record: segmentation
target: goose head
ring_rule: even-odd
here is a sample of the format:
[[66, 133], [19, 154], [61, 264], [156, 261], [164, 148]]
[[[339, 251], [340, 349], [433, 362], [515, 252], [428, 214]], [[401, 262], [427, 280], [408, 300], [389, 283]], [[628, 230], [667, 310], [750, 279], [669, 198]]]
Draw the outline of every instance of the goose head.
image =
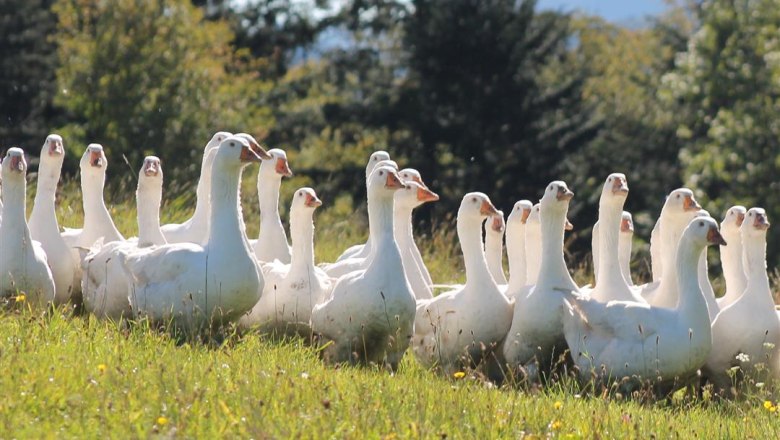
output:
[[283, 177], [291, 177], [293, 173], [289, 166], [289, 165], [286, 153], [283, 149], [274, 148], [267, 151], [270, 156], [269, 160], [263, 160], [260, 167], [260, 176], [267, 179], [280, 179]]
[[371, 173], [378, 164], [382, 161], [390, 159], [390, 155], [386, 151], [380, 150], [371, 154], [368, 161], [366, 168], [366, 179], [368, 179]]
[[492, 203], [486, 194], [479, 192], [472, 192], [466, 194], [463, 198], [458, 213], [458, 220], [475, 219], [480, 223], [490, 216], [496, 215], [498, 211]]
[[80, 161], [80, 168], [83, 175], [92, 176], [104, 176], [107, 168], [107, 161], [102, 144], [93, 143], [88, 145]]
[[387, 196], [392, 197], [395, 191], [406, 188], [406, 184], [401, 179], [396, 169], [388, 165], [381, 165], [376, 167], [369, 177], [368, 184], [368, 188], [370, 193], [380, 196]]
[[428, 188], [416, 181], [404, 179], [403, 174], [399, 172], [399, 175], [403, 181], [406, 187], [403, 189], [396, 192], [395, 197], [395, 206], [404, 210], [409, 211], [427, 202], [439, 201], [439, 196]]
[[626, 234], [633, 234], [634, 230], [634, 225], [632, 216], [631, 212], [623, 211], [620, 226], [620, 232]]
[[391, 167], [396, 171], [400, 170], [399, 169], [398, 165], [395, 161], [388, 159], [381, 161], [377, 163], [375, 169], [382, 166], [389, 166]]
[[[246, 140], [249, 144], [252, 151], [262, 160], [270, 160], [271, 157], [267, 150], [261, 146], [259, 142], [251, 135], [246, 133], [238, 133], [233, 136], [242, 138]], [[225, 139], [228, 139], [232, 136], [229, 136]]]
[[747, 236], [759, 236], [766, 235], [768, 228], [769, 230], [770, 224], [767, 215], [764, 209], [759, 207], [754, 207], [747, 211], [744, 221], [741, 226], [742, 233]]
[[487, 233], [501, 235], [504, 233], [506, 225], [504, 218], [503, 210], [497, 210], [495, 214], [491, 215], [488, 220], [489, 228], [487, 228]]
[[573, 198], [574, 194], [568, 187], [566, 183], [562, 181], [553, 181], [548, 185], [540, 202], [541, 209], [562, 213], [566, 213], [568, 209], [570, 200]]
[[626, 177], [621, 173], [612, 173], [607, 178], [603, 186], [600, 200], [600, 204], [616, 206], [622, 206], [628, 196], [629, 190]]
[[717, 245], [726, 246], [727, 243], [720, 233], [717, 222], [712, 218], [708, 216], [699, 216], [690, 221], [687, 227], [683, 233], [683, 238], [687, 237], [688, 239], [693, 241], [694, 244], [703, 247], [701, 248], [712, 245]]
[[53, 160], [61, 163], [64, 157], [65, 151], [64, 152], [63, 140], [61, 136], [56, 134], [49, 134], [47, 137], [42, 148], [40, 158], [41, 161], [49, 161]]
[[224, 171], [239, 169], [252, 162], [261, 162], [268, 153], [256, 142], [252, 143], [246, 137], [234, 135], [227, 138], [219, 145], [214, 162], [214, 167], [217, 167]]
[[160, 188], [162, 186], [163, 178], [163, 172], [161, 166], [161, 162], [159, 158], [155, 156], [145, 156], [143, 164], [139, 173], [139, 189], [149, 186]]
[[667, 198], [663, 210], [667, 210], [670, 215], [690, 215], [702, 209], [701, 206], [695, 198], [693, 191], [687, 188], [680, 188], [671, 192]]
[[24, 184], [27, 168], [27, 163], [22, 149], [18, 148], [10, 148], [6, 153], [6, 155], [2, 162], [2, 173], [4, 184], [12, 182]]
[[515, 225], [525, 225], [533, 209], [533, 205], [530, 201], [526, 200], [521, 200], [516, 202], [511, 212], [507, 219], [507, 225], [511, 227]]
[[720, 226], [723, 235], [731, 235], [738, 233], [745, 219], [748, 210], [743, 206], [739, 205], [735, 205], [728, 209], [725, 214]]
[[526, 221], [526, 225], [538, 226], [540, 223], [540, 215], [541, 207], [540, 203], [537, 203], [532, 206], [532, 209]]
[[296, 191], [292, 201], [291, 210], [312, 211], [321, 206], [323, 202], [318, 198], [314, 189], [307, 187], [302, 187]]
[[421, 174], [416, 169], [410, 168], [406, 168], [399, 171], [400, 177], [406, 182], [413, 181], [417, 183], [424, 188], [428, 188], [426, 184], [422, 181]]
[[220, 145], [222, 141], [233, 135], [232, 133], [224, 131], [217, 131], [212, 137], [206, 145], [204, 153], [208, 153], [209, 151], [216, 148]]

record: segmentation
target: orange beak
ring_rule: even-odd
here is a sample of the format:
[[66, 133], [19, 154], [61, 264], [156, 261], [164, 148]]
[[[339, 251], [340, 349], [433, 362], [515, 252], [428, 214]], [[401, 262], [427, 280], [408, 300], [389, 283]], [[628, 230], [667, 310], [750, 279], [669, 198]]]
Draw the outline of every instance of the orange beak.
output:
[[159, 162], [154, 161], [150, 160], [151, 161], [146, 161], [144, 165], [144, 174], [149, 177], [151, 177], [159, 175], [160, 167], [160, 166]]
[[[439, 200], [439, 196], [435, 193], [426, 187], [421, 187], [417, 189], [417, 197], [418, 201], [423, 202], [430, 202]], [[412, 179], [415, 180], [417, 179]]]
[[321, 206], [322, 205], [322, 201], [314, 195], [306, 193], [306, 197], [305, 204], [307, 207], [316, 208]]
[[90, 154], [90, 158], [89, 162], [92, 167], [101, 168], [103, 165], [103, 156], [102, 152], [98, 151], [91, 151]]
[[621, 232], [634, 232], [634, 229], [633, 222], [627, 219], [622, 219], [620, 228]]
[[522, 224], [526, 224], [527, 220], [531, 213], [531, 209], [529, 208], [524, 208], [523, 211], [521, 218], [521, 222]]
[[574, 195], [574, 193], [570, 190], [566, 188], [560, 187], [558, 190], [557, 196], [557, 200], [562, 201], [568, 201], [572, 199]]
[[720, 233], [717, 227], [711, 227], [707, 234], [707, 239], [709, 243], [715, 245], [726, 246], [727, 244], [725, 240]]
[[701, 207], [697, 201], [692, 197], [694, 196], [685, 196], [683, 207], [685, 211], [697, 211], [701, 209]]
[[612, 194], [628, 195], [629, 189], [627, 183], [625, 179], [621, 177], [622, 178], [617, 178], [613, 181]]
[[564, 228], [566, 231], [570, 231], [574, 229], [574, 226], [567, 218], [565, 222]]
[[250, 144], [249, 148], [242, 148], [240, 159], [243, 162], [259, 162], [262, 160], [268, 160], [273, 157], [260, 145], [256, 142], [252, 140], [247, 140]]
[[293, 173], [289, 166], [287, 159], [283, 158], [278, 158], [275, 167], [275, 171], [279, 174], [286, 177], [292, 177]]
[[745, 213], [741, 212], [740, 211], [737, 215], [736, 225], [739, 227], [743, 224], [745, 217]]
[[763, 230], [767, 230], [770, 226], [770, 224], [765, 214], [763, 214], [757, 213], [754, 219], [754, 221], [753, 225], [756, 229]]
[[496, 232], [503, 232], [504, 228], [504, 221], [502, 217], [498, 216], [494, 216], [492, 217], [492, 221], [491, 228]]
[[385, 187], [391, 189], [402, 189], [407, 187], [401, 180], [397, 173], [398, 172], [388, 172]]
[[491, 202], [487, 200], [484, 200], [481, 205], [480, 210], [481, 215], [488, 216], [496, 215], [498, 212], [497, 210]]
[[[411, 179], [415, 182], [422, 186], [423, 188], [428, 189], [427, 185], [422, 181], [421, 177], [417, 176], [415, 176]], [[438, 200], [438, 195], [437, 198], [436, 200]]]
[[53, 156], [61, 155], [63, 152], [62, 144], [59, 142], [54, 140], [50, 140], [49, 143], [49, 150], [48, 155]]

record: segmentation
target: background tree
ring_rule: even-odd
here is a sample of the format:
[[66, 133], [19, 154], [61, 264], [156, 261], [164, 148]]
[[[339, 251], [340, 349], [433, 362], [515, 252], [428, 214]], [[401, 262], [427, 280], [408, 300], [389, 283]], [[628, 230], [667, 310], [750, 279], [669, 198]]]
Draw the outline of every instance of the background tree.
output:
[[51, 1], [43, 0], [0, 0], [0, 83], [0, 146], [7, 148], [14, 146], [20, 146], [32, 148], [39, 147], [51, 128], [50, 124], [59, 114], [53, 106], [52, 102], [56, 87], [54, 71], [57, 62], [54, 35], [56, 24], [56, 17], [50, 10]]

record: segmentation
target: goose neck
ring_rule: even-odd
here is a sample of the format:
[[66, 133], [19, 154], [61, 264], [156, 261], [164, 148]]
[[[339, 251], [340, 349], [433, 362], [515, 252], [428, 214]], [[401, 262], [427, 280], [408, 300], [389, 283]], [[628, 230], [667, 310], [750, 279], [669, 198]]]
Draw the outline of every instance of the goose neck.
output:
[[369, 223], [369, 229], [370, 239], [374, 245], [378, 245], [383, 242], [394, 241], [393, 222], [393, 199], [392, 194], [370, 194], [368, 201]]
[[407, 207], [399, 206], [396, 204], [394, 211], [394, 235], [399, 245], [412, 243], [413, 241], [412, 214], [413, 210]]
[[9, 182], [10, 179], [6, 179], [2, 194], [3, 201], [2, 224], [2, 229], [11, 234], [17, 235], [19, 231], [24, 231], [26, 237], [29, 242], [30, 235], [25, 218], [26, 212], [26, 186], [24, 181], [19, 181]]
[[265, 176], [261, 173], [258, 178], [258, 195], [261, 221], [261, 225], [273, 223], [281, 225], [281, 220], [279, 214], [279, 199], [281, 182], [281, 178], [276, 178]]
[[482, 244], [482, 239], [481, 235], [482, 227], [482, 219], [476, 218], [459, 218], [457, 224], [457, 231], [463, 255], [466, 272], [466, 286], [484, 286], [495, 283], [489, 272]]
[[314, 236], [313, 213], [309, 214], [302, 212], [296, 209], [292, 209], [290, 215], [290, 224], [292, 240], [291, 272], [295, 270], [307, 270], [314, 267], [314, 253], [313, 242]]
[[621, 233], [618, 242], [619, 245], [618, 258], [620, 266], [620, 270], [627, 285], [631, 286], [633, 285], [633, 281], [631, 277], [631, 271], [630, 267], [632, 246], [632, 236], [628, 233]]
[[724, 237], [728, 244], [727, 246], [720, 246], [721, 260], [726, 287], [726, 294], [730, 299], [734, 299], [744, 291], [747, 281], [742, 260], [743, 249], [741, 237], [737, 234], [729, 234], [723, 233]]
[[161, 245], [167, 243], [161, 231], [159, 213], [160, 210], [162, 187], [145, 188], [140, 186], [137, 192], [137, 219], [139, 231], [138, 240], [138, 246], [143, 247], [153, 245]]
[[621, 289], [627, 293], [628, 287], [621, 271], [618, 256], [620, 229], [620, 223], [622, 216], [622, 205], [602, 203], [600, 204], [599, 227], [599, 253], [598, 284], [602, 284], [610, 289]]
[[[682, 237], [677, 250], [675, 263], [676, 271], [676, 279], [678, 290], [678, 300], [676, 309], [680, 312], [682, 319], [686, 321], [690, 320], [691, 329], [699, 328], [704, 320], [709, 327], [709, 316], [708, 307], [699, 280], [699, 272], [698, 267], [701, 256], [705, 248], [694, 244], [688, 239]], [[665, 272], [664, 277], [668, 276]]]
[[210, 213], [208, 247], [219, 247], [229, 249], [231, 254], [237, 249], [244, 249], [249, 255], [248, 242], [243, 238], [241, 214], [238, 209], [239, 205], [240, 178], [242, 169], [224, 169], [215, 163], [212, 172], [211, 200], [212, 206]]
[[[541, 262], [540, 256], [541, 250], [541, 234], [540, 225], [532, 225], [526, 227], [525, 240], [526, 268], [526, 278], [525, 283], [528, 285], [534, 285], [537, 283], [540, 270]], [[533, 256], [530, 258], [527, 256]]]
[[745, 293], [750, 295], [751, 301], [766, 303], [765, 307], [774, 307], [774, 303], [772, 297], [766, 267], [766, 235], [762, 234], [758, 237], [751, 237], [745, 240], [743, 245], [745, 270], [747, 275], [747, 287]]
[[537, 284], [572, 290], [578, 290], [578, 288], [572, 279], [565, 264], [563, 253], [564, 227], [566, 218], [566, 211], [560, 212], [556, 210], [549, 210], [541, 216], [541, 247], [542, 251], [541, 260]]
[[506, 233], [506, 244], [509, 267], [509, 291], [513, 292], [525, 285], [526, 281], [526, 269], [525, 236], [525, 224], [520, 226], [508, 227]]

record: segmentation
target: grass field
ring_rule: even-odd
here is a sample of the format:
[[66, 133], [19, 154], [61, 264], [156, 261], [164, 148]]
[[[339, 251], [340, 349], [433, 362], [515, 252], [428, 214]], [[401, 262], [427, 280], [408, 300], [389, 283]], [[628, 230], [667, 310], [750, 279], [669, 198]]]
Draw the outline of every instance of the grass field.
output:
[[[443, 378], [421, 368], [408, 353], [397, 375], [370, 369], [332, 368], [322, 365], [315, 351], [298, 340], [275, 341], [253, 334], [229, 334], [220, 344], [180, 343], [142, 324], [102, 322], [65, 311], [46, 314], [19, 307], [7, 309], [0, 318], [0, 437], [32, 438], [95, 437], [130, 438], [147, 437], [358, 438], [652, 438], [780, 438], [780, 414], [777, 398], [767, 387], [754, 387], [737, 401], [720, 402], [676, 396], [669, 401], [642, 402], [615, 395], [580, 395], [576, 383], [566, 378], [542, 390], [505, 386], [498, 388], [468, 371], [462, 378]], [[333, 201], [334, 208], [317, 215], [317, 258], [327, 260], [336, 256], [346, 244], [360, 241], [366, 233], [346, 220], [357, 214]], [[437, 283], [462, 280], [462, 265], [452, 225], [444, 225], [435, 235], [421, 239], [421, 247]], [[120, 230], [129, 236], [135, 233], [135, 209], [128, 200], [120, 200], [110, 208]], [[79, 197], [65, 196], [59, 201], [61, 220], [66, 227], [81, 224]], [[187, 218], [182, 200], [166, 204], [163, 221]], [[244, 210], [250, 234], [257, 233], [256, 209], [250, 198]], [[65, 186], [64, 194], [77, 194], [72, 183]]]

